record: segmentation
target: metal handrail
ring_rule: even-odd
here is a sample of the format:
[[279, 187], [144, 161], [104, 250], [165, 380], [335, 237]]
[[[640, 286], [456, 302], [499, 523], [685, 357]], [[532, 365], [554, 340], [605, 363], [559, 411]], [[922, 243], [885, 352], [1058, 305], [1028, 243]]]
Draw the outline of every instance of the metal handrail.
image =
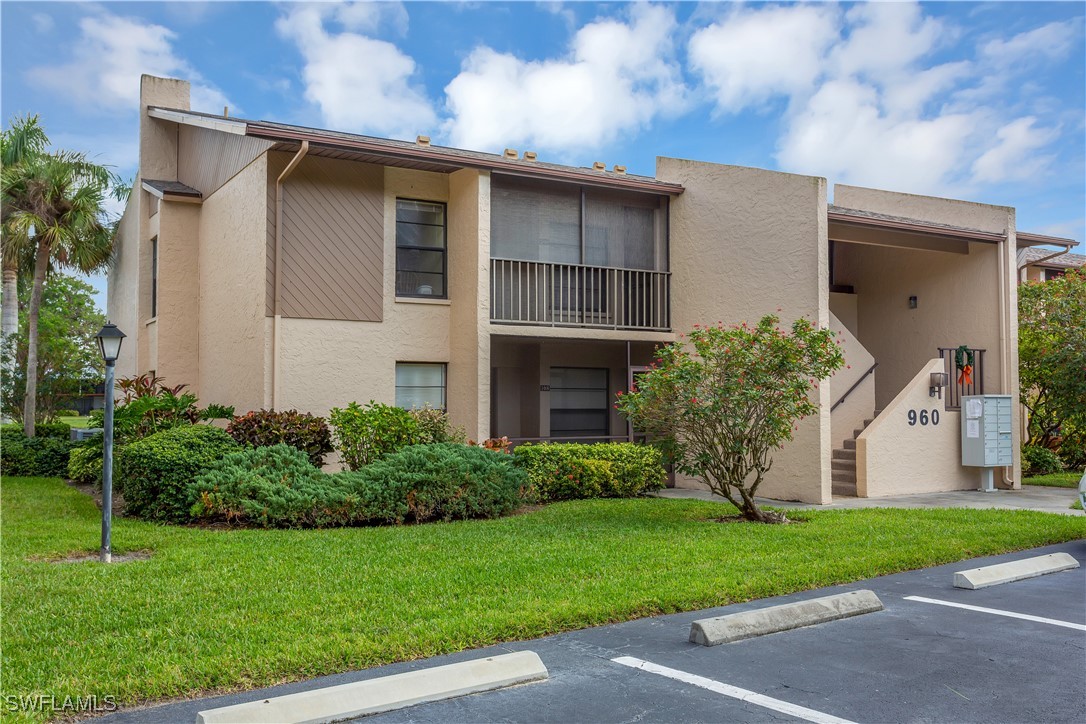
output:
[[861, 377], [856, 380], [853, 384], [838, 401], [831, 406], [831, 413], [846, 400], [846, 398], [870, 375], [871, 375], [878, 366], [878, 362], [875, 362]]

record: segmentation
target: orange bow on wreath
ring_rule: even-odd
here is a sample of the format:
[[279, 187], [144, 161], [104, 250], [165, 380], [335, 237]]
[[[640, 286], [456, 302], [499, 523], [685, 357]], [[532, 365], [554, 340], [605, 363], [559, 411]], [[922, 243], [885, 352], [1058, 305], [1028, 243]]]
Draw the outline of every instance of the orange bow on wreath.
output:
[[957, 369], [961, 371], [957, 381], [960, 386], [970, 385], [973, 383], [972, 374], [974, 367], [974, 352], [965, 345], [960, 345], [955, 352], [955, 364]]

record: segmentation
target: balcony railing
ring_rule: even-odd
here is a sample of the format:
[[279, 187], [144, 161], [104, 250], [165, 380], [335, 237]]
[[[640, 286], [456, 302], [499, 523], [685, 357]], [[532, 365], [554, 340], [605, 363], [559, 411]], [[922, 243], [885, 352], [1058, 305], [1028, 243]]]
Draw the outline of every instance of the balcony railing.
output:
[[670, 272], [663, 272], [503, 259], [491, 259], [491, 322], [498, 323], [550, 326], [590, 327], [612, 329], [670, 331]]

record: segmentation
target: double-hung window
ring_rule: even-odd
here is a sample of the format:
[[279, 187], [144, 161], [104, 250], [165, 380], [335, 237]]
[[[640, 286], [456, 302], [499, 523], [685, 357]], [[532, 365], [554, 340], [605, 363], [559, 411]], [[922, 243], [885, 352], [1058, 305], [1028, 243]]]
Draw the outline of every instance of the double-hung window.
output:
[[447, 298], [447, 256], [446, 205], [441, 203], [403, 199], [396, 200], [396, 296], [413, 297]]
[[444, 410], [446, 406], [446, 365], [442, 363], [418, 363], [396, 362], [396, 406], [406, 409], [419, 409], [427, 407]]

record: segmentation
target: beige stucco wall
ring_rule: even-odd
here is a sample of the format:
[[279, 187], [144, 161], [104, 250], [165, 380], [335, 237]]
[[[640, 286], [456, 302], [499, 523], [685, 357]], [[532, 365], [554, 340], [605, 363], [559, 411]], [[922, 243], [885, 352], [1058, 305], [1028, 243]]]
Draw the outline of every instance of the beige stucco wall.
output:
[[107, 275], [107, 318], [128, 336], [122, 344], [116, 367], [116, 377], [133, 376], [136, 372], [136, 362], [141, 326], [138, 317], [138, 277], [140, 213], [140, 192], [134, 189], [119, 224], [114, 247], [114, 261]]
[[490, 192], [490, 178], [487, 172], [465, 169], [449, 174], [448, 255], [448, 287], [451, 304], [449, 321], [453, 329], [449, 351], [448, 408], [451, 421], [467, 430], [469, 437], [478, 440], [488, 436], [490, 425], [490, 331], [489, 326]]
[[196, 271], [200, 289], [198, 309], [200, 354], [199, 361], [200, 396], [203, 402], [234, 405], [239, 414], [264, 406], [265, 370], [264, 348], [266, 341], [264, 296], [266, 196], [265, 187], [267, 156], [263, 154], [203, 201], [198, 226], [198, 263]]
[[[696, 323], [754, 321], [781, 308], [780, 316], [786, 324], [804, 315], [824, 326], [829, 323], [826, 218], [826, 184], [824, 179], [762, 170], [658, 157], [656, 175], [659, 180], [682, 183], [686, 191], [671, 202], [670, 234], [673, 322], [675, 331], [689, 330]], [[774, 464], [758, 493], [769, 497], [825, 504], [830, 501], [830, 385], [819, 385], [820, 414], [800, 422], [795, 439], [774, 455]]]
[[[897, 397], [889, 403], [883, 413], [857, 440], [857, 492], [860, 497], [880, 497], [904, 494], [973, 489], [980, 487], [980, 473], [978, 468], [966, 468], [961, 465], [961, 423], [959, 411], [945, 411], [943, 400], [929, 396], [929, 373], [942, 371], [944, 365], [940, 359], [931, 359], [920, 368]], [[908, 425], [908, 410], [928, 412], [929, 418], [933, 409], [939, 412], [939, 424]]]
[[157, 348], [148, 365], [169, 385], [186, 384], [194, 394], [202, 395], [199, 371], [199, 302], [200, 288], [199, 265], [199, 241], [200, 205], [188, 203], [164, 201], [160, 205], [158, 220], [158, 280], [156, 332], [157, 336]]
[[874, 417], [875, 403], [875, 378], [877, 371], [864, 377], [874, 361], [870, 353], [866, 350], [855, 336], [832, 312], [830, 318], [830, 329], [836, 333], [846, 365], [834, 375], [830, 381], [833, 402], [831, 408], [857, 381], [861, 382], [836, 409], [831, 410], [832, 448], [842, 448], [844, 440], [852, 438], [855, 430], [862, 428], [865, 420]]
[[[985, 349], [985, 392], [1017, 395], [1017, 280], [1014, 208], [837, 185], [833, 197], [838, 206], [1006, 234], [1008, 240], [1002, 245], [968, 241], [968, 254], [945, 253], [839, 243], [835, 271], [838, 283], [853, 284], [858, 295], [860, 339], [880, 364], [876, 389], [877, 405], [882, 408], [906, 383], [925, 360], [937, 354], [936, 348], [963, 345]], [[1005, 476], [1017, 488], [1021, 480], [1020, 441], [1015, 439], [1015, 465]], [[1006, 346], [1006, 383], [1001, 358], [1001, 335]], [[1003, 335], [1000, 323], [1000, 285], [1003, 289], [1004, 318]], [[908, 310], [908, 296], [918, 296], [918, 309]], [[1015, 409], [1015, 431], [1020, 427], [1019, 409]]]
[[[363, 404], [372, 399], [389, 405], [395, 402], [395, 365], [396, 361], [449, 363], [448, 406], [455, 423], [463, 426], [475, 407], [465, 410], [465, 397], [452, 380], [453, 365], [450, 358], [450, 302], [440, 300], [396, 300], [395, 295], [395, 201], [398, 196], [442, 202], [449, 202], [449, 176], [389, 167], [384, 170], [384, 267], [383, 322], [363, 322], [332, 320], [286, 319], [280, 320], [279, 399], [276, 405], [279, 409], [295, 408], [325, 416], [332, 407], [341, 407], [354, 400]], [[450, 224], [450, 271], [454, 262], [452, 229]], [[270, 366], [271, 346], [269, 342], [265, 356]], [[271, 317], [265, 322], [270, 332]], [[262, 300], [264, 286], [259, 285]]]
[[854, 335], [859, 336], [858, 315], [858, 301], [855, 294], [830, 292], [829, 297], [829, 312], [836, 317], [838, 321]]

